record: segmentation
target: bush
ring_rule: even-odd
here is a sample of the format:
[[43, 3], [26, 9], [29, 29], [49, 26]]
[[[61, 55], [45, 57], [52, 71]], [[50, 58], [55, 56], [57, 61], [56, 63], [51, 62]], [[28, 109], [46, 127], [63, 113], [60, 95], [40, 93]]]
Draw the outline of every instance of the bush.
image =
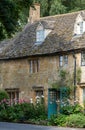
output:
[[57, 116], [52, 116], [50, 120], [49, 119], [49, 124], [52, 125], [62, 126], [66, 126], [66, 122], [67, 116], [62, 114], [58, 114]]
[[80, 113], [81, 114], [71, 114], [71, 115], [67, 117], [66, 125], [69, 127], [74, 127], [81, 128], [85, 128], [85, 116], [84, 115]]
[[44, 104], [39, 103], [35, 104], [32, 104], [28, 102], [25, 102], [25, 101], [21, 103], [17, 102], [17, 104], [15, 103], [16, 104], [12, 103], [11, 105], [6, 101], [8, 100], [3, 100], [1, 101], [0, 110], [0, 120], [7, 121], [14, 121], [12, 122], [23, 121], [21, 122], [32, 119], [38, 120], [40, 120], [38, 119], [43, 120], [47, 118], [47, 112], [45, 108]]
[[74, 105], [63, 106], [61, 109], [62, 114], [68, 115], [72, 114], [83, 113], [83, 107], [78, 104]]
[[0, 102], [4, 99], [9, 99], [9, 97], [8, 93], [4, 90], [0, 90]]

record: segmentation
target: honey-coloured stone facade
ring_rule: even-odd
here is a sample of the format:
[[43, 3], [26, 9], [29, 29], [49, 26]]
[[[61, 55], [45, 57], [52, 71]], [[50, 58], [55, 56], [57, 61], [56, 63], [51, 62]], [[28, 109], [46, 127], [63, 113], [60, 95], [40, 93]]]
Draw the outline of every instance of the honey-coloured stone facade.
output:
[[[28, 99], [30, 100], [32, 98], [34, 102], [36, 99], [36, 95], [35, 91], [38, 90], [43, 90], [43, 96], [44, 94], [46, 104], [47, 104], [48, 98], [48, 88], [51, 87], [52, 87], [51, 84], [59, 79], [58, 72], [59, 69], [62, 69], [59, 66], [59, 55], [55, 55], [53, 56], [35, 57], [31, 58], [31, 57], [19, 59], [5, 60], [0, 61], [0, 88], [3, 89], [15, 88], [19, 88], [19, 98], [22, 99]], [[62, 68], [64, 69], [70, 73], [73, 74], [74, 70], [74, 61], [73, 54], [68, 54], [68, 65]], [[35, 73], [30, 73], [30, 69], [29, 60], [36, 59], [38, 58], [39, 62], [39, 71]], [[78, 53], [76, 55], [76, 68], [80, 67], [82, 71], [81, 82], [84, 82], [84, 67], [81, 66], [81, 55], [82, 54]], [[80, 104], [82, 104], [82, 92], [83, 94], [82, 86], [81, 88], [78, 84], [76, 91], [77, 90], [76, 94], [78, 101], [79, 99]]]

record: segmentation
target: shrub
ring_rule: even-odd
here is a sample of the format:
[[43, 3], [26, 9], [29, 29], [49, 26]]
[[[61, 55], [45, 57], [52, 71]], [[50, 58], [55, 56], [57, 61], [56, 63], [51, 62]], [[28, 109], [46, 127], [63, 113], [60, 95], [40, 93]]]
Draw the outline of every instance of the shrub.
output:
[[0, 102], [4, 99], [8, 99], [9, 97], [8, 93], [4, 90], [0, 90]]
[[66, 125], [69, 127], [74, 127], [81, 128], [85, 128], [85, 116], [83, 114], [79, 113], [80, 114], [71, 114], [71, 115], [67, 117]]
[[63, 106], [61, 109], [61, 113], [67, 115], [69, 115], [73, 113], [73, 108], [74, 110], [73, 106], [69, 105], [67, 106]]
[[68, 115], [72, 114], [83, 113], [83, 107], [78, 104], [74, 105], [63, 106], [61, 109], [62, 114]]
[[0, 120], [7, 121], [15, 121], [13, 122], [18, 121], [23, 121], [33, 119], [38, 120], [40, 120], [38, 119], [43, 120], [47, 118], [47, 112], [45, 108], [44, 104], [40, 103], [34, 104], [27, 102], [26, 103], [23, 99], [23, 102], [20, 102], [14, 103], [14, 100], [13, 102], [10, 106], [10, 104], [9, 100], [3, 99], [0, 103]]
[[50, 119], [50, 125], [65, 126], [66, 126], [66, 122], [67, 116], [62, 114], [58, 114], [57, 116], [52, 116]]

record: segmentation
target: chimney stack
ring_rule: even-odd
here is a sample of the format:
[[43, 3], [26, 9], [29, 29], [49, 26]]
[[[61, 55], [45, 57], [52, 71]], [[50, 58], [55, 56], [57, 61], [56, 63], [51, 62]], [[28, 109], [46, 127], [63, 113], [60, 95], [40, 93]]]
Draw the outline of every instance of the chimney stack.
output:
[[36, 3], [34, 4], [34, 8], [32, 7], [30, 7], [29, 16], [29, 22], [32, 23], [35, 21], [39, 20], [40, 18], [40, 4]]

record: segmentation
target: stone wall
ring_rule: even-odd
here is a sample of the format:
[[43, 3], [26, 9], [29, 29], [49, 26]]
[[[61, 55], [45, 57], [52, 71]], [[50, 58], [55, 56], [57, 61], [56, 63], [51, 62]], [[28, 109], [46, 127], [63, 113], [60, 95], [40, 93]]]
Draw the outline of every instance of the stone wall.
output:
[[[48, 88], [52, 86], [50, 85], [57, 80], [59, 79], [58, 74], [58, 70], [60, 69], [59, 64], [59, 56], [47, 56], [45, 57], [38, 57], [39, 61], [39, 72], [38, 72], [31, 74], [29, 72], [29, 62], [30, 58], [17, 59], [13, 60], [6, 60], [0, 61], [0, 88], [19, 88], [20, 92], [20, 93], [19, 97], [22, 98], [28, 99], [33, 98], [35, 101], [35, 90], [33, 89], [34, 85], [36, 87], [43, 87], [45, 99], [46, 103], [47, 103], [48, 92]], [[64, 69], [68, 70], [73, 75], [74, 61], [72, 54], [71, 54], [69, 55], [68, 56], [68, 64]], [[80, 67], [81, 67], [80, 60], [80, 54], [78, 54], [76, 55], [77, 59], [77, 66]], [[80, 100], [82, 100], [81, 97], [81, 90], [80, 95]], [[83, 72], [82, 74], [84, 74]]]

